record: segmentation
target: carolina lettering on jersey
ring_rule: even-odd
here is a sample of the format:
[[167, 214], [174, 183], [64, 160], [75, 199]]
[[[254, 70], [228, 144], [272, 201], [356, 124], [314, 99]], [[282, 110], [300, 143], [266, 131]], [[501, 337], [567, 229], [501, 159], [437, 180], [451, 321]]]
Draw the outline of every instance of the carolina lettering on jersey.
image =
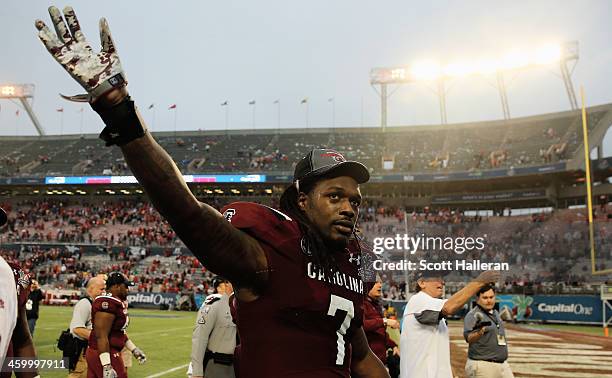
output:
[[97, 297], [96, 297], [92, 304], [92, 324], [93, 328], [88, 341], [89, 348], [97, 349], [97, 342], [95, 332], [95, 316], [97, 312], [105, 312], [113, 314], [114, 318], [108, 338], [111, 349], [116, 350], [121, 350], [124, 346], [127, 339], [125, 332], [129, 324], [128, 312], [124, 303], [119, 299], [110, 295], [102, 295]]
[[256, 301], [237, 303], [236, 316], [241, 343], [239, 364], [241, 377], [350, 377], [351, 340], [356, 331], [362, 326], [363, 308], [363, 284], [353, 257], [360, 254], [356, 244], [351, 244], [347, 250], [336, 255], [336, 269], [327, 275], [315, 266], [297, 222], [281, 212], [268, 207], [252, 203], [232, 203], [222, 210], [226, 219], [237, 228], [258, 240], [266, 255], [269, 271], [267, 287]]
[[322, 281], [328, 282], [345, 288], [356, 292], [363, 295], [363, 287], [364, 289], [363, 281], [359, 278], [350, 276], [344, 273], [336, 271], [330, 276], [325, 274], [325, 273], [322, 269], [318, 268], [310, 261], [307, 266], [307, 273], [308, 277]]

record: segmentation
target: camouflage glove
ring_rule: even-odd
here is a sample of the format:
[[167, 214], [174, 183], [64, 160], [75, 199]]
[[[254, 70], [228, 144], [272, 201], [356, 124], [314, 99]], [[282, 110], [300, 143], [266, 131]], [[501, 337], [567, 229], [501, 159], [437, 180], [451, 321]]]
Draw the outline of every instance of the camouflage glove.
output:
[[117, 378], [118, 376], [117, 372], [114, 369], [111, 365], [104, 365], [103, 368], [103, 378]]
[[49, 12], [55, 28], [55, 33], [50, 30], [42, 20], [36, 20], [35, 25], [39, 31], [38, 36], [50, 53], [75, 80], [86, 90], [87, 94], [71, 96], [61, 96], [68, 100], [80, 102], [93, 102], [99, 97], [114, 88], [121, 88], [127, 84], [125, 76], [111, 36], [108, 24], [105, 18], [101, 18], [99, 24], [102, 49], [96, 54], [85, 38], [82, 32], [74, 11], [71, 7], [67, 6], [63, 10], [65, 22], [58, 8], [51, 6]]
[[147, 361], [147, 357], [146, 356], [142, 350], [136, 347], [132, 352], [133, 356], [138, 360], [139, 364], [143, 364]]

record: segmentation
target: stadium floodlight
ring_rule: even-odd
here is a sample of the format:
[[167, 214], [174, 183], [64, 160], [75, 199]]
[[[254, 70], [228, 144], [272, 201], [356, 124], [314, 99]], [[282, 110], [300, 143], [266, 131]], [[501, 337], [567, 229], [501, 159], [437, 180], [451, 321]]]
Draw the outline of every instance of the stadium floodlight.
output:
[[556, 63], [560, 61], [562, 57], [561, 50], [561, 45], [557, 44], [553, 44], [544, 46], [534, 53], [533, 58], [533, 64], [538, 65], [547, 65]]
[[31, 120], [38, 132], [41, 136], [46, 135], [27, 99], [32, 99], [34, 94], [34, 84], [5, 84], [0, 86], [0, 99], [19, 99]]
[[499, 71], [517, 70], [534, 66], [552, 65], [559, 62], [567, 56], [575, 53], [563, 54], [562, 44], [547, 44], [531, 51], [524, 51], [517, 49], [511, 50], [497, 58], [485, 58], [478, 60], [464, 60], [452, 61], [442, 66], [438, 61], [430, 59], [418, 61], [408, 66], [387, 68], [375, 68], [371, 70], [370, 77], [371, 84], [401, 84], [419, 81], [433, 81], [442, 78], [446, 79], [482, 74], [493, 74]]
[[497, 57], [485, 57], [478, 59], [463, 59], [442, 64], [432, 59], [418, 61], [410, 65], [406, 66], [384, 68], [384, 67], [373, 68], [370, 73], [370, 84], [375, 85], [381, 85], [381, 125], [384, 130], [386, 126], [386, 108], [387, 94], [386, 85], [391, 84], [408, 84], [418, 82], [424, 82], [438, 81], [438, 97], [440, 95], [442, 124], [446, 120], [444, 95], [446, 90], [443, 81], [452, 79], [476, 75], [497, 75], [497, 85], [502, 101], [502, 107], [504, 111], [504, 118], [510, 118], [503, 76], [504, 72], [520, 70], [540, 66], [560, 65], [562, 75], [572, 110], [578, 109], [576, 98], [571, 80], [571, 73], [567, 66], [568, 61], [578, 61], [578, 41], [572, 41], [563, 43], [549, 43], [534, 49], [513, 49], [504, 54]]
[[442, 72], [444, 76], [449, 77], [463, 77], [471, 75], [475, 73], [478, 69], [477, 65], [468, 61], [457, 61], [448, 64], [443, 68]]
[[424, 61], [418, 62], [412, 65], [410, 71], [411, 76], [413, 80], [418, 80], [431, 81], [439, 79], [442, 75], [441, 65], [436, 61], [430, 60], [426, 60]]

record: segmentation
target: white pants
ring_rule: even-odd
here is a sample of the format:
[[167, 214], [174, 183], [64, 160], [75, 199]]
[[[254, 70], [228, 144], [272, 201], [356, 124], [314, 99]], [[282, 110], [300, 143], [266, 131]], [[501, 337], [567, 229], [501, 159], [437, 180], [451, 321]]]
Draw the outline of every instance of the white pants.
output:
[[466, 378], [514, 378], [514, 376], [509, 365], [507, 361], [503, 363], [499, 363], [468, 359], [465, 368]]

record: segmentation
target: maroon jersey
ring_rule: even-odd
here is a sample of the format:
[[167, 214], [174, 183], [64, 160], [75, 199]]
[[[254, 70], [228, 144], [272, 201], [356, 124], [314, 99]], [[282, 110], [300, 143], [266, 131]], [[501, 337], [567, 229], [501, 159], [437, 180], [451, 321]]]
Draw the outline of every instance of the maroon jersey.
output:
[[351, 340], [355, 332], [362, 326], [364, 286], [358, 272], [359, 256], [357, 243], [353, 241], [346, 250], [336, 256], [336, 270], [330, 274], [326, 274], [314, 265], [306, 242], [299, 228], [298, 223], [279, 211], [253, 203], [233, 203], [223, 208], [224, 217], [236, 227], [258, 240], [266, 255], [269, 269], [269, 277], [265, 291], [253, 302], [240, 302], [237, 309], [238, 327], [240, 338], [240, 377], [350, 377]]
[[25, 307], [30, 291], [31, 281], [31, 277], [29, 274], [22, 270], [18, 263], [12, 261], [8, 263], [11, 268], [13, 272], [14, 277], [16, 286], [18, 301], [18, 306], [20, 309]]
[[93, 328], [88, 341], [89, 348], [97, 349], [97, 343], [95, 333], [95, 316], [97, 312], [106, 312], [114, 314], [115, 317], [108, 336], [110, 348], [117, 351], [123, 348], [127, 339], [125, 332], [129, 324], [129, 320], [127, 308], [121, 300], [108, 294], [96, 297], [92, 305], [92, 311], [91, 316]]
[[368, 297], [364, 303], [364, 322], [363, 327], [370, 347], [374, 354], [385, 364], [387, 363], [387, 348], [393, 348], [398, 345], [391, 339], [390, 339], [385, 327], [383, 318], [381, 305]]

